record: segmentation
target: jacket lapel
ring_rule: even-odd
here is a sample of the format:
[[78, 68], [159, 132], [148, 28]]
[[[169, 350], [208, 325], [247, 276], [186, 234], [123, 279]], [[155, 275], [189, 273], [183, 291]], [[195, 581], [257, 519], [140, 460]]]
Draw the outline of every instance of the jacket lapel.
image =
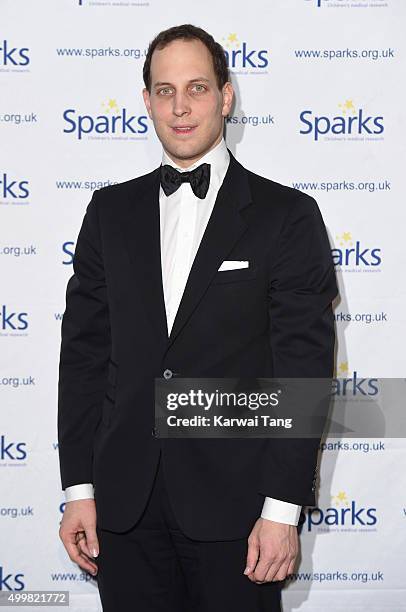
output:
[[251, 203], [247, 172], [230, 152], [230, 163], [222, 185], [217, 195], [214, 207], [193, 263], [169, 338], [166, 317], [162, 279], [160, 236], [159, 192], [160, 187], [159, 168], [144, 176], [140, 191], [129, 193], [127, 212], [123, 220], [123, 230], [131, 260], [134, 266], [134, 277], [131, 282], [137, 295], [144, 303], [146, 315], [149, 320], [157, 342], [162, 349], [169, 348], [184, 326], [201, 300], [218, 268], [248, 227], [241, 210]]
[[122, 227], [135, 276], [128, 280], [131, 284], [138, 300], [144, 303], [145, 313], [150, 322], [158, 346], [165, 347], [168, 339], [168, 333], [162, 279], [160, 233], [159, 193], [160, 185], [159, 167], [143, 177], [140, 190], [130, 192], [127, 203], [127, 211], [123, 221]]

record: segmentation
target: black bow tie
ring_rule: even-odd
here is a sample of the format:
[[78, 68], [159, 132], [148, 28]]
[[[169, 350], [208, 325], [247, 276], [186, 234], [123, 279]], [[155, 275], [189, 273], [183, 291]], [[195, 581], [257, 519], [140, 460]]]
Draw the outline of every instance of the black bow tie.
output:
[[192, 190], [197, 197], [201, 199], [205, 198], [209, 187], [210, 179], [210, 164], [204, 163], [195, 169], [190, 171], [180, 172], [170, 165], [161, 165], [160, 172], [161, 184], [166, 196], [168, 196], [175, 192], [183, 182], [190, 182]]

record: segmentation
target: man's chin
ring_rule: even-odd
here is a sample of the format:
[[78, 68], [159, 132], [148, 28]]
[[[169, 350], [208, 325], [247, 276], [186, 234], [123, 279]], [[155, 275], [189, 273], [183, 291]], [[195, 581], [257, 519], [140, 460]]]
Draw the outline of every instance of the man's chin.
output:
[[163, 145], [166, 151], [172, 156], [184, 161], [195, 158], [200, 156], [205, 153], [205, 148], [197, 145], [196, 143], [171, 143], [166, 144]]

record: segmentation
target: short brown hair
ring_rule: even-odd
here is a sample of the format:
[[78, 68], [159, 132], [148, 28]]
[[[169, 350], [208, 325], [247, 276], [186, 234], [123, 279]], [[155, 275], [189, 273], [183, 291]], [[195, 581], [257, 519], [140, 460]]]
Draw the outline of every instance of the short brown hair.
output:
[[179, 26], [175, 26], [161, 32], [150, 42], [143, 68], [143, 79], [147, 90], [151, 93], [151, 61], [152, 55], [155, 49], [161, 50], [171, 42], [178, 39], [189, 40], [198, 39], [206, 46], [210, 53], [212, 58], [214, 70], [218, 87], [220, 91], [226, 82], [229, 81], [229, 72], [226, 57], [222, 46], [214, 40], [212, 36], [204, 30], [191, 24], [184, 24]]

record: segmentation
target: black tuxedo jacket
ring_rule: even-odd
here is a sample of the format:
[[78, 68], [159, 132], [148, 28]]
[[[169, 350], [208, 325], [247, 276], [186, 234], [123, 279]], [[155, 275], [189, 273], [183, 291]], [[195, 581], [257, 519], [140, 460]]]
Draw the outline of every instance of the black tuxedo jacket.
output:
[[[180, 377], [332, 377], [335, 335], [331, 302], [338, 292], [326, 229], [315, 200], [301, 192], [259, 176], [244, 168], [230, 152], [230, 164], [192, 267], [170, 336], [168, 338], [161, 273], [159, 210], [159, 168], [134, 180], [95, 191], [86, 212], [74, 252], [74, 274], [67, 284], [65, 313], [63, 318], [58, 391], [58, 436], [62, 487], [89, 482], [94, 483], [98, 526], [120, 533], [132, 527], [143, 512], [161, 454], [170, 499], [179, 524], [187, 536], [202, 540], [246, 538], [261, 512], [265, 495], [300, 505], [314, 505], [319, 439], [160, 439], [154, 436], [154, 377], [161, 377], [167, 368]], [[250, 261], [249, 268], [217, 272], [225, 259]]]

